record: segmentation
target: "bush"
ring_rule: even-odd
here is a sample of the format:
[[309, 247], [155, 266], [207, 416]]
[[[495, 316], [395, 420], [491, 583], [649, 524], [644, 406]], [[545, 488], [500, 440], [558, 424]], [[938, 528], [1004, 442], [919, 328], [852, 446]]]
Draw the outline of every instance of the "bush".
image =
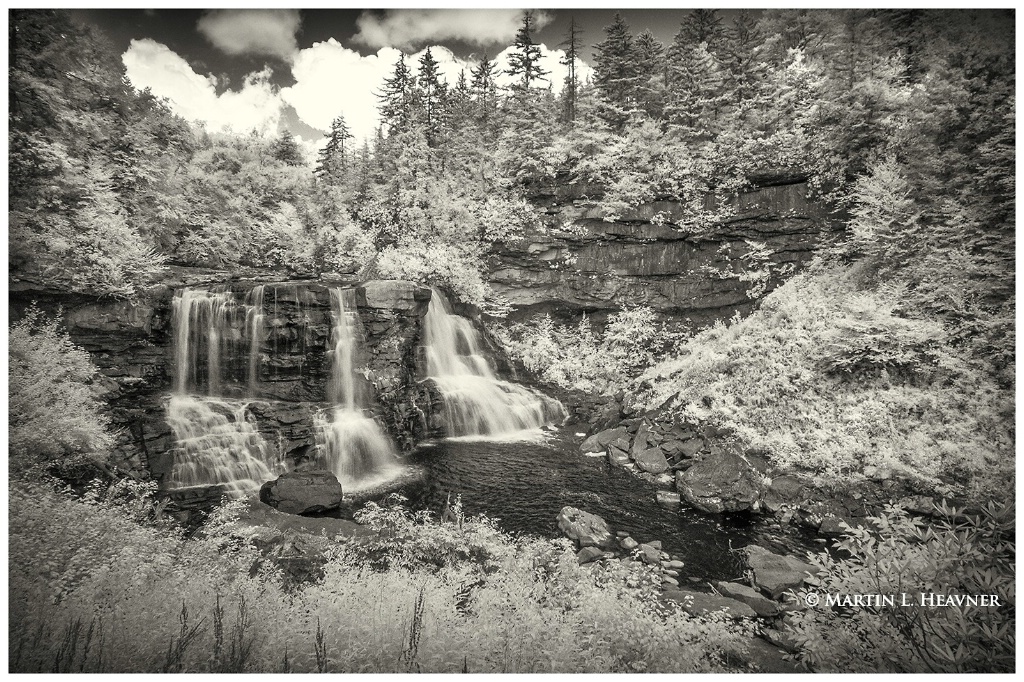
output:
[[684, 343], [678, 355], [650, 369], [640, 380], [645, 389], [639, 399], [648, 409], [664, 406], [693, 423], [709, 423], [732, 430], [744, 446], [764, 451], [777, 468], [805, 471], [827, 487], [851, 485], [870, 477], [894, 474], [946, 493], [996, 494], [1013, 466], [1013, 393], [997, 385], [985, 370], [958, 356], [946, 339], [945, 326], [936, 318], [911, 319], [899, 313], [899, 288], [858, 291], [856, 269], [824, 269], [812, 274], [797, 275], [763, 300], [761, 309], [747, 318], [703, 330]]
[[610, 316], [604, 332], [596, 335], [585, 315], [575, 327], [556, 325], [548, 315], [527, 322], [496, 329], [496, 333], [509, 353], [521, 361], [544, 380], [568, 388], [611, 395], [626, 387], [632, 379], [647, 369], [679, 343], [682, 335], [669, 329], [649, 307], [640, 306], [623, 310]]
[[9, 336], [9, 440], [10, 463], [12, 471], [20, 471], [60, 459], [80, 455], [104, 457], [112, 443], [107, 417], [102, 413], [103, 406], [88, 385], [97, 372], [87, 352], [74, 344], [55, 318], [48, 318], [34, 305], [25, 312], [24, 317], [11, 325]]
[[[820, 584], [812, 589], [822, 598], [817, 606], [791, 614], [789, 622], [803, 659], [818, 672], [906, 672], [949, 673], [1014, 671], [1015, 585], [1015, 506], [1011, 504], [989, 505], [980, 513], [969, 513], [943, 506], [936, 509], [939, 518], [927, 523], [908, 516], [902, 509], [889, 507], [884, 514], [868, 520], [876, 527], [851, 529], [849, 538], [836, 542], [837, 553], [822, 552], [812, 559], [821, 570]], [[1002, 606], [992, 607], [962, 605], [936, 606], [921, 602], [922, 593], [944, 595], [996, 595]], [[823, 595], [893, 595], [895, 604], [836, 609], [828, 604]], [[808, 596], [806, 589], [796, 596], [802, 601]]]
[[[239, 502], [228, 503], [200, 537], [190, 539], [133, 523], [119, 509], [100, 503], [86, 504], [42, 488], [11, 491], [10, 546], [10, 670], [25, 672], [598, 672], [708, 672], [722, 669], [726, 655], [742, 651], [751, 631], [724, 618], [694, 619], [654, 598], [660, 581], [651, 568], [635, 563], [581, 568], [565, 542], [510, 537], [496, 531], [492, 522], [455, 515], [453, 523], [440, 523], [397, 506], [370, 508], [363, 517], [382, 536], [365, 546], [343, 539], [290, 538], [296, 546], [322, 545], [331, 557], [319, 582], [286, 591], [279, 573], [245, 539], [259, 532], [238, 521]], [[396, 558], [388, 567], [368, 565], [367, 556]]]

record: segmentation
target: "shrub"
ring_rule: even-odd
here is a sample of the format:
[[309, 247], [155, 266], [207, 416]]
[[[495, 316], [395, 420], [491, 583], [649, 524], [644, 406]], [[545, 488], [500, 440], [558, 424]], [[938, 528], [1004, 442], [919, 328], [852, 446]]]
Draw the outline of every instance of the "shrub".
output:
[[[1013, 672], [1015, 663], [1014, 504], [990, 504], [978, 514], [942, 506], [936, 509], [938, 518], [927, 523], [908, 516], [902, 509], [889, 507], [882, 515], [868, 520], [876, 527], [851, 529], [849, 538], [836, 542], [836, 553], [822, 552], [812, 559], [821, 570], [820, 584], [811, 589], [823, 597], [817, 606], [790, 615], [793, 638], [801, 648], [801, 658], [820, 672], [926, 672], [930, 673]], [[959, 605], [935, 606], [922, 601], [922, 594], [955, 595], [997, 595], [1001, 607]], [[823, 595], [893, 595], [895, 604], [837, 609], [829, 605]], [[796, 595], [805, 601], [808, 590]]]
[[648, 306], [625, 309], [610, 316], [605, 330], [600, 334], [595, 333], [585, 315], [575, 327], [556, 325], [548, 314], [527, 322], [496, 329], [496, 333], [509, 353], [518, 358], [532, 371], [540, 375], [542, 379], [568, 388], [611, 395], [627, 386], [631, 380], [651, 366], [668, 351], [672, 350], [683, 336], [673, 331]]
[[[242, 501], [228, 504], [201, 536], [190, 539], [133, 523], [117, 507], [85, 503], [39, 487], [11, 491], [10, 546], [10, 667], [11, 671], [140, 672], [707, 672], [722, 669], [726, 656], [743, 650], [751, 631], [724, 618], [695, 619], [655, 599], [660, 579], [651, 568], [635, 563], [580, 567], [566, 542], [510, 537], [496, 531], [492, 522], [455, 515], [454, 523], [440, 523], [397, 506], [369, 508], [363, 517], [382, 537], [364, 547], [345, 539], [290, 537], [295, 547], [320, 544], [330, 555], [322, 581], [289, 591], [269, 561], [252, 549], [249, 540], [261, 533], [237, 518]], [[384, 553], [397, 561], [370, 567], [365, 558]]]
[[945, 326], [936, 318], [911, 319], [899, 313], [899, 288], [858, 291], [854, 269], [827, 269], [796, 276], [763, 300], [761, 309], [747, 318], [703, 330], [685, 342], [677, 356], [650, 369], [638, 384], [645, 387], [639, 399], [648, 408], [665, 407], [692, 422], [712, 424], [732, 430], [743, 445], [764, 451], [778, 468], [806, 471], [825, 486], [843, 486], [889, 472], [943, 492], [966, 492], [990, 497], [1002, 487], [993, 483], [1005, 477], [1013, 464], [1012, 393], [996, 384], [985, 370], [965, 360], [946, 342]]
[[17, 471], [76, 455], [104, 456], [112, 443], [102, 405], [88, 385], [97, 373], [87, 352], [74, 344], [55, 318], [48, 318], [33, 304], [21, 319], [11, 325], [9, 336], [9, 445], [11, 469]]

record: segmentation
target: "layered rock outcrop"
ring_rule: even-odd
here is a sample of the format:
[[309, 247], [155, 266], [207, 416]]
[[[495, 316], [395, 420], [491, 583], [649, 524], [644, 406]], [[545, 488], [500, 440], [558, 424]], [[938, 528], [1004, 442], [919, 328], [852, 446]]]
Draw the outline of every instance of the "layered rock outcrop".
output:
[[[600, 195], [600, 188], [565, 184], [535, 189], [532, 201], [544, 214], [544, 226], [513, 246], [504, 245], [494, 248], [489, 265], [489, 282], [516, 307], [515, 316], [524, 317], [543, 311], [569, 316], [586, 311], [599, 318], [626, 305], [647, 305], [660, 312], [702, 325], [750, 310], [755, 300], [775, 287], [810, 258], [819, 234], [834, 219], [823, 203], [808, 198], [809, 187], [797, 177], [761, 178], [762, 186], [740, 194], [733, 202], [731, 216], [713, 229], [696, 233], [689, 230], [681, 202], [655, 201], [624, 212], [609, 222], [592, 200]], [[755, 249], [766, 254], [765, 263], [771, 276], [757, 291], [746, 275], [762, 267], [750, 259]]]

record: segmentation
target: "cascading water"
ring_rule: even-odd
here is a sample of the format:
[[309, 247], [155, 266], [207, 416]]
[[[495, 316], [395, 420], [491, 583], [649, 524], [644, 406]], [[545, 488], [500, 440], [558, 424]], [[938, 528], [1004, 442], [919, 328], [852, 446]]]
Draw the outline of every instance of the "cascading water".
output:
[[334, 325], [332, 333], [333, 344], [331, 372], [328, 388], [329, 398], [334, 404], [329, 420], [325, 414], [316, 415], [315, 428], [318, 446], [329, 467], [337, 477], [346, 491], [357, 491], [376, 487], [399, 476], [404, 471], [397, 461], [392, 444], [375, 419], [363, 413], [366, 403], [365, 392], [354, 371], [357, 345], [357, 314], [346, 312], [345, 290], [334, 288], [330, 292]]
[[[262, 286], [250, 291], [242, 306], [225, 286], [210, 290], [183, 288], [172, 301], [172, 327], [174, 336], [175, 376], [174, 390], [167, 408], [167, 420], [175, 440], [174, 465], [164, 485], [169, 488], [220, 484], [232, 496], [241, 496], [256, 491], [263, 482], [274, 477], [277, 455], [246, 419], [247, 401], [224, 397], [225, 381], [238, 384], [243, 372], [238, 359], [247, 358], [245, 394], [255, 398], [259, 366], [259, 346], [262, 340]], [[242, 354], [247, 342], [249, 352]]]
[[425, 347], [428, 376], [434, 380], [444, 399], [444, 418], [448, 436], [507, 437], [563, 420], [566, 414], [560, 402], [523, 386], [497, 378], [487, 358], [480, 350], [479, 334], [469, 320], [453, 313], [450, 304], [441, 292], [434, 288], [425, 320]]

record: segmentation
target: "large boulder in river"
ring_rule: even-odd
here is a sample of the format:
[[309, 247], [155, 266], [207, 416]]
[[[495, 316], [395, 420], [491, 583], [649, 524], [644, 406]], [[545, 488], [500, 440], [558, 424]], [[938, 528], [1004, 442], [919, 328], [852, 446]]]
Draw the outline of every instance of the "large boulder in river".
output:
[[557, 517], [557, 522], [560, 529], [566, 536], [577, 542], [580, 548], [591, 546], [605, 548], [611, 548], [614, 544], [614, 537], [607, 523], [599, 516], [568, 506], [562, 509]]
[[644, 471], [653, 474], [658, 474], [663, 473], [669, 469], [669, 464], [662, 450], [658, 447], [654, 447], [643, 450], [635, 455], [635, 461], [638, 467]]
[[676, 484], [678, 490], [691, 505], [706, 512], [717, 513], [750, 510], [758, 511], [765, 488], [761, 475], [739, 454], [724, 450], [718, 450], [706, 458], [677, 475]]
[[587, 438], [582, 444], [580, 448], [582, 452], [603, 452], [608, 445], [615, 444], [623, 450], [629, 447], [628, 433], [625, 428], [620, 427], [618, 428], [604, 430]]
[[719, 595], [705, 593], [684, 589], [671, 589], [662, 593], [661, 600], [679, 603], [683, 611], [691, 615], [697, 616], [721, 611], [725, 611], [733, 618], [753, 618], [758, 615], [751, 607], [740, 601]]
[[818, 569], [794, 557], [777, 555], [762, 547], [755, 545], [749, 545], [742, 550], [747, 567], [751, 570], [754, 584], [764, 592], [776, 599], [788, 590], [798, 588], [809, 578], [815, 575]]
[[318, 470], [288, 472], [275, 480], [264, 483], [260, 491], [260, 500], [279, 511], [292, 514], [322, 513], [339, 508], [342, 502], [342, 486], [334, 474], [328, 471]]

